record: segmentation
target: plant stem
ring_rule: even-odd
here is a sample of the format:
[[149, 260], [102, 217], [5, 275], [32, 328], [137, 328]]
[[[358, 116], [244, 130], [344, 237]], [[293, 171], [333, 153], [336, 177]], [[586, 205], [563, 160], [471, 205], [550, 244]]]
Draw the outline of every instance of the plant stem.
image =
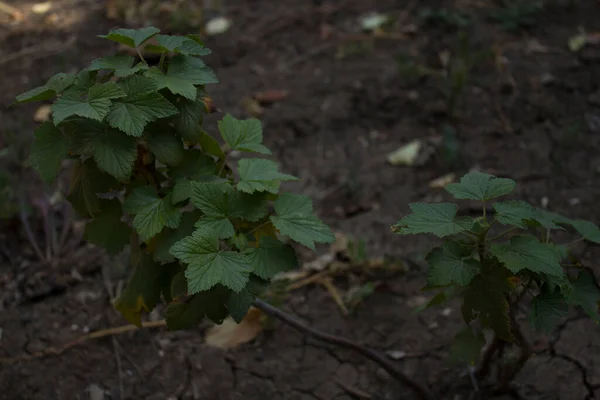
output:
[[483, 217], [485, 223], [487, 224], [487, 214], [485, 201], [482, 201]]
[[570, 246], [574, 244], [584, 240], [585, 238], [583, 237], [581, 237], [569, 243], [564, 245], [565, 246]]
[[138, 46], [137, 48], [136, 46], [136, 51], [138, 55], [139, 56], [141, 61], [147, 64], [146, 60], [145, 60], [141, 51]]
[[483, 355], [482, 360], [478, 369], [475, 374], [477, 378], [481, 380], [485, 378], [489, 375], [492, 361], [495, 355], [500, 349], [503, 344], [503, 342], [494, 334], [492, 341], [485, 351]]
[[513, 227], [496, 236], [489, 239], [487, 240], [492, 241], [498, 239], [504, 236], [512, 231], [516, 229], [518, 229], [518, 227]]
[[163, 52], [161, 55], [159, 62], [159, 64], [158, 68], [162, 71], [164, 72], [163, 69], [164, 62], [166, 57], [166, 52]]
[[513, 368], [503, 374], [500, 384], [500, 390], [504, 391], [508, 389], [510, 384], [521, 370], [529, 359], [532, 353], [531, 346], [522, 333], [520, 326], [516, 320], [512, 306], [509, 315], [514, 336], [521, 349], [521, 353]]
[[335, 336], [321, 331], [316, 330], [304, 324], [294, 317], [288, 314], [260, 299], [257, 297], [253, 305], [269, 316], [274, 317], [287, 324], [295, 328], [304, 334], [321, 340], [328, 343], [338, 345], [355, 351], [378, 364], [388, 372], [393, 377], [412, 389], [419, 399], [424, 400], [433, 400], [434, 398], [427, 389], [396, 368], [394, 364], [384, 356], [374, 350], [342, 337]]

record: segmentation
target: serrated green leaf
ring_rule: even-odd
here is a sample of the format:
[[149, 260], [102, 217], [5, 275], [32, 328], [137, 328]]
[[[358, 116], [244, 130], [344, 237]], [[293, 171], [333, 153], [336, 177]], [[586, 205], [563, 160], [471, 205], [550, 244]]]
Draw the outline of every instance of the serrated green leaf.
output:
[[247, 235], [243, 233], [239, 233], [235, 235], [230, 239], [229, 244], [235, 248], [240, 251], [244, 251], [247, 249], [248, 245], [248, 235]]
[[176, 229], [168, 229], [164, 230], [156, 236], [156, 247], [153, 254], [156, 261], [163, 262], [170, 262], [174, 261], [174, 257], [170, 253], [170, 248], [177, 242], [185, 237], [192, 235], [195, 230], [195, 223], [201, 218], [202, 213], [198, 211], [188, 212], [182, 213], [181, 221], [179, 225]]
[[460, 183], [453, 183], [446, 185], [445, 189], [457, 199], [465, 199], [485, 201], [508, 194], [514, 189], [516, 184], [513, 180], [505, 178], [498, 178], [489, 174], [475, 171], [467, 174], [460, 179]]
[[175, 183], [173, 187], [172, 194], [172, 198], [173, 204], [178, 204], [176, 203], [184, 202], [190, 199], [192, 195], [191, 182], [190, 180], [184, 178], [178, 179]]
[[83, 163], [79, 160], [75, 163], [71, 179], [68, 200], [80, 216], [85, 217], [94, 217], [100, 210], [100, 205], [97, 193], [105, 193], [111, 190], [115, 190], [120, 188], [120, 184], [111, 176], [99, 170], [94, 161], [89, 159]]
[[201, 130], [201, 125], [205, 111], [205, 105], [203, 100], [204, 92], [198, 89], [195, 99], [189, 99], [181, 97], [177, 98], [175, 103], [180, 113], [174, 118], [176, 133], [186, 140], [191, 141], [195, 141], [199, 139]]
[[86, 92], [73, 88], [66, 91], [62, 95], [52, 106], [53, 118], [55, 125], [57, 125], [68, 117], [75, 115], [92, 119], [98, 121], [102, 121], [109, 112], [111, 104], [111, 100], [127, 96], [125, 92], [121, 90], [117, 84], [113, 82], [107, 82], [94, 85]]
[[238, 323], [240, 323], [246, 315], [251, 306], [254, 304], [255, 300], [266, 287], [266, 283], [252, 274], [248, 283], [244, 289], [238, 293], [231, 293], [226, 304], [232, 318]]
[[187, 37], [183, 36], [157, 35], [156, 38], [157, 45], [149, 45], [145, 47], [145, 51], [161, 53], [164, 52], [174, 52], [186, 55], [204, 56], [211, 54], [211, 51], [199, 43]]
[[287, 271], [298, 268], [298, 260], [294, 249], [290, 246], [268, 236], [264, 236], [260, 240], [258, 248], [250, 247], [246, 249], [245, 253], [248, 258], [252, 268], [252, 272], [261, 278], [269, 280], [278, 273]]
[[268, 159], [240, 159], [238, 165], [238, 171], [240, 176], [240, 180], [237, 185], [237, 189], [247, 193], [262, 192], [269, 192], [274, 194], [278, 194], [281, 181], [291, 181], [299, 179], [291, 175], [285, 174], [278, 172], [278, 164]]
[[509, 271], [502, 268], [495, 268], [484, 275], [477, 275], [471, 282], [464, 293], [462, 312], [468, 324], [477, 315], [480, 318], [484, 326], [489, 327], [503, 340], [511, 342], [513, 338], [511, 332], [509, 318], [508, 314], [509, 310], [509, 305], [506, 296], [513, 288], [508, 279], [510, 275]]
[[235, 118], [230, 114], [226, 114], [221, 121], [218, 122], [218, 128], [223, 138], [232, 150], [251, 152], [255, 152], [269, 155], [272, 152], [262, 144], [263, 136], [261, 123], [258, 119], [252, 118], [251, 119], [239, 120]]
[[572, 220], [571, 225], [587, 240], [596, 243], [600, 243], [600, 230], [598, 226], [591, 222], [582, 220]]
[[63, 73], [58, 73], [51, 77], [45, 85], [33, 89], [19, 95], [15, 98], [17, 103], [23, 103], [41, 101], [50, 99], [54, 97], [59, 93], [65, 90], [73, 84], [75, 80], [75, 75]]
[[231, 211], [231, 205], [234, 194], [234, 189], [228, 183], [213, 183], [199, 182], [191, 181], [192, 194], [191, 199], [195, 206], [206, 215], [199, 220], [196, 226], [212, 232], [220, 238], [224, 239], [232, 237], [235, 233], [234, 227], [229, 218]]
[[148, 64], [141, 62], [134, 66], [134, 57], [126, 55], [118, 55], [114, 56], [105, 57], [93, 60], [88, 70], [95, 71], [104, 69], [113, 71], [115, 76], [121, 78], [132, 75], [142, 70], [148, 69]]
[[550, 291], [544, 291], [532, 299], [530, 318], [532, 324], [536, 330], [551, 333], [556, 327], [561, 320], [567, 316], [569, 311], [568, 306], [563, 295], [558, 291], [548, 292]]
[[67, 156], [69, 144], [68, 138], [64, 136], [59, 129], [54, 126], [51, 122], [45, 122], [36, 129], [34, 136], [35, 137], [28, 162], [40, 175], [46, 183], [51, 183], [55, 178], [60, 170], [63, 159]]
[[196, 230], [194, 234], [179, 241], [171, 249], [171, 254], [188, 265], [185, 273], [188, 280], [188, 290], [192, 293], [208, 290], [218, 284], [222, 284], [235, 292], [240, 292], [245, 286], [249, 279], [250, 267], [248, 261], [244, 255], [237, 252], [220, 250], [218, 236], [211, 232], [203, 230]]
[[216, 157], [222, 160], [225, 158], [225, 154], [222, 149], [218, 142], [212, 137], [202, 130], [198, 141], [205, 153]]
[[472, 257], [472, 249], [467, 249], [457, 242], [447, 241], [442, 247], [438, 247], [434, 249], [427, 255], [426, 260], [430, 266], [427, 283], [430, 285], [448, 285], [454, 283], [464, 286], [468, 285], [471, 281], [481, 270], [481, 266], [479, 262]]
[[197, 222], [195, 226], [200, 229], [209, 231], [215, 234], [221, 239], [227, 239], [233, 237], [235, 234], [235, 229], [233, 225], [229, 219], [225, 217], [211, 216], [204, 216]]
[[121, 181], [125, 181], [129, 179], [131, 175], [134, 163], [137, 157], [137, 142], [134, 137], [128, 136], [105, 125], [94, 121], [87, 121], [83, 120], [74, 122], [74, 141], [75, 151], [80, 154], [92, 156], [100, 168]]
[[199, 149], [192, 149], [185, 152], [183, 159], [181, 164], [171, 169], [172, 178], [179, 179], [188, 178], [197, 181], [203, 181], [214, 178], [217, 172], [216, 168], [216, 164], [213, 158], [205, 155]]
[[141, 316], [142, 312], [149, 312], [155, 307], [160, 297], [161, 291], [161, 278], [163, 270], [160, 264], [154, 263], [151, 257], [147, 254], [143, 254], [140, 264], [135, 267], [133, 274], [121, 295], [115, 300], [114, 307], [123, 314], [126, 319], [137, 326], [141, 328]]
[[97, 71], [91, 71], [87, 68], [80, 70], [77, 74], [74, 82], [72, 88], [83, 92], [87, 91], [96, 84]]
[[493, 206], [496, 212], [495, 219], [499, 222], [506, 225], [514, 225], [522, 228], [526, 228], [532, 224], [537, 222], [545, 228], [548, 229], [563, 229], [554, 223], [552, 219], [529, 204], [523, 201], [517, 201], [511, 200], [494, 204]]
[[509, 242], [502, 244], [495, 244], [491, 246], [491, 253], [495, 256], [510, 270], [515, 273], [525, 269], [538, 273], [552, 275], [557, 277], [561, 277], [565, 274], [560, 264], [561, 259], [560, 255], [553, 246], [544, 243], [540, 243], [537, 239], [531, 236], [513, 236]]
[[598, 308], [598, 305], [600, 301], [600, 289], [594, 275], [591, 271], [583, 270], [579, 274], [577, 279], [572, 283], [568, 298], [568, 303], [581, 307], [596, 323], [600, 323], [600, 316]]
[[395, 232], [402, 235], [411, 234], [431, 233], [439, 237], [443, 237], [459, 233], [471, 229], [474, 223], [473, 219], [469, 217], [457, 217], [458, 206], [456, 204], [446, 203], [431, 204], [425, 203], [411, 203], [410, 206], [412, 213], [400, 220], [395, 227]]
[[103, 247], [109, 255], [115, 255], [121, 252], [126, 245], [130, 243], [131, 228], [125, 222], [121, 221], [122, 215], [122, 209], [120, 201], [116, 199], [107, 200], [103, 199], [100, 204], [100, 211], [93, 220], [87, 223], [84, 232], [84, 239], [93, 244]]
[[138, 94], [135, 93], [135, 84], [139, 82], [143, 85], [151, 85], [146, 81], [140, 81], [140, 77], [136, 76], [128, 82], [122, 83], [128, 95], [127, 97], [113, 103], [107, 116], [107, 121], [111, 126], [121, 130], [131, 136], [139, 137], [142, 135], [147, 124], [158, 119], [172, 116], [178, 113], [178, 109], [160, 94], [156, 92], [149, 92]]
[[305, 196], [287, 193], [282, 195], [275, 201], [274, 206], [276, 215], [270, 217], [273, 224], [281, 234], [286, 235], [295, 241], [315, 251], [315, 243], [333, 243], [335, 238], [329, 227], [313, 214], [313, 208], [311, 199]]
[[268, 211], [267, 207], [268, 203], [268, 198], [266, 193], [258, 193], [250, 194], [236, 191], [231, 201], [230, 208], [230, 216], [234, 218], [240, 218], [252, 222], [258, 221], [267, 215]]
[[146, 72], [146, 76], [155, 80], [159, 89], [166, 88], [174, 94], [179, 95], [191, 100], [196, 99], [197, 93], [197, 89], [194, 85], [203, 85], [211, 83], [218, 83], [218, 80], [213, 70], [208, 67], [204, 62], [199, 59], [189, 56], [179, 55], [174, 57], [170, 60], [166, 74], [156, 67], [151, 68]]
[[131, 29], [117, 28], [113, 29], [106, 35], [99, 35], [99, 37], [103, 38], [134, 48], [141, 45], [146, 41], [160, 32], [159, 28], [151, 27], [147, 27], [139, 29]]
[[471, 328], [467, 326], [456, 335], [450, 350], [450, 356], [451, 360], [457, 363], [466, 363], [474, 366], [478, 358], [485, 343], [485, 338], [482, 332], [475, 334]]
[[135, 188], [132, 192], [126, 199], [124, 205], [124, 210], [129, 213], [134, 214], [133, 226], [138, 233], [142, 241], [146, 241], [161, 232], [164, 227], [177, 228], [181, 221], [181, 214], [180, 210], [172, 205], [170, 195], [160, 198], [153, 187], [149, 186]]
[[170, 129], [165, 129], [161, 126], [156, 129], [150, 129], [147, 131], [145, 136], [150, 150], [155, 156], [157, 160], [166, 165], [173, 166], [179, 165], [183, 162], [184, 156], [184, 150], [182, 140], [170, 133]]

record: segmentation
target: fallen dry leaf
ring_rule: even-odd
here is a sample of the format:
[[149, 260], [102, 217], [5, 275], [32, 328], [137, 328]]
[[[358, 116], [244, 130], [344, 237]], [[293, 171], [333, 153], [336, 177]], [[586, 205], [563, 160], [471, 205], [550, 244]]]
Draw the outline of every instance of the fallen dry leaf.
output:
[[433, 180], [429, 183], [429, 187], [432, 188], [443, 188], [447, 185], [455, 181], [456, 177], [455, 173], [450, 173], [443, 176], [437, 178]]
[[258, 101], [252, 98], [248, 97], [247, 97], [242, 100], [242, 105], [246, 112], [250, 115], [256, 117], [258, 117], [264, 114], [264, 110], [263, 108]]
[[48, 12], [51, 8], [52, 6], [52, 2], [50, 1], [46, 1], [48, 2], [37, 3], [33, 5], [31, 9], [34, 13], [39, 14], [44, 14]]
[[262, 105], [266, 105], [286, 99], [289, 95], [289, 91], [287, 90], [271, 89], [273, 90], [268, 90], [255, 93], [253, 97], [257, 101]]
[[34, 115], [34, 120], [37, 122], [44, 122], [48, 120], [49, 120], [51, 112], [51, 106], [49, 105], [41, 105], [36, 111]]
[[415, 162], [418, 156], [422, 146], [421, 140], [417, 139], [412, 141], [406, 145], [401, 147], [388, 155], [387, 159], [389, 163], [395, 166], [399, 165], [403, 165], [412, 166]]
[[231, 349], [243, 344], [251, 341], [258, 336], [263, 329], [262, 319], [263, 313], [255, 307], [251, 307], [248, 312], [245, 318], [238, 324], [232, 319], [228, 318], [220, 325], [216, 325], [208, 329], [205, 336], [205, 343], [211, 346], [223, 349]]

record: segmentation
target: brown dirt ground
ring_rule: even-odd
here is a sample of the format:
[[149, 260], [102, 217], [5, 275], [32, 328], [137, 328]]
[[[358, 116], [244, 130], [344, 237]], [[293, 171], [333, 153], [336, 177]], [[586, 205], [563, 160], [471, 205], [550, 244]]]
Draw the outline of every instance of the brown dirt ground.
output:
[[[243, 98], [264, 89], [289, 89], [290, 97], [267, 108], [262, 118], [267, 142], [286, 171], [301, 177], [303, 182], [290, 188], [314, 197], [319, 215], [336, 230], [364, 239], [370, 255], [407, 259], [424, 253], [429, 246], [420, 239], [395, 237], [388, 228], [408, 212], [408, 202], [448, 199], [441, 190], [428, 188], [431, 180], [452, 171], [459, 174], [474, 166], [520, 181], [514, 197], [540, 205], [546, 199], [553, 210], [600, 223], [600, 46], [589, 46], [574, 54], [565, 47], [580, 26], [591, 32], [600, 30], [600, 3], [588, 0], [571, 9], [557, 0], [536, 16], [537, 26], [514, 34], [506, 33], [485, 18], [490, 8], [473, 1], [348, 1], [327, 16], [314, 10], [320, 1], [225, 1], [235, 25], [226, 34], [206, 40], [214, 54], [206, 58], [223, 82], [209, 89], [218, 107], [239, 116], [247, 115], [240, 103]], [[374, 364], [353, 353], [305, 338], [289, 327], [278, 323], [251, 343], [228, 352], [204, 345], [202, 331], [206, 326], [186, 332], [140, 331], [116, 337], [121, 350], [123, 399], [337, 399], [367, 398], [376, 399], [413, 399], [413, 394], [393, 381]], [[125, 323], [109, 306], [100, 266], [107, 261], [95, 250], [80, 243], [67, 260], [52, 268], [39, 266], [18, 222], [9, 220], [0, 226], [0, 357], [13, 356], [68, 342], [83, 333]], [[396, 350], [408, 353], [397, 365], [418, 381], [429, 386], [439, 399], [477, 399], [465, 370], [447, 362], [448, 348], [461, 323], [457, 304], [450, 304], [450, 315], [431, 310], [416, 316], [410, 307], [418, 298], [425, 273], [416, 266], [387, 280], [385, 287], [366, 299], [351, 316], [345, 318], [322, 287], [307, 287], [292, 293], [284, 308], [316, 327], [363, 342], [379, 350]], [[22, 24], [0, 26], [0, 101], [7, 106], [18, 93], [40, 84], [57, 72], [80, 68], [115, 49], [111, 44], [94, 37], [121, 23], [106, 19], [103, 2], [85, 0], [55, 1], [49, 17], [30, 15]], [[449, 27], [422, 25], [415, 15], [425, 6], [437, 7], [455, 4], [477, 17], [472, 33], [473, 49], [501, 48], [501, 70], [491, 60], [477, 64], [464, 91], [461, 123], [456, 123], [462, 162], [452, 169], [436, 155], [419, 167], [394, 167], [385, 162], [386, 154], [414, 138], [439, 137], [445, 117], [443, 98], [433, 79], [410, 81], [400, 73], [396, 59], [401, 52], [413, 54], [419, 62], [440, 69], [439, 53], [453, 48], [457, 37]], [[0, 399], [88, 399], [91, 384], [105, 391], [105, 398], [120, 399], [119, 376], [113, 340], [107, 337], [78, 346], [60, 355], [0, 367]], [[515, 383], [522, 399], [588, 399], [600, 395], [600, 328], [586, 319], [572, 318], [543, 343], [539, 354], [528, 364]], [[320, 37], [325, 23], [336, 32], [351, 32], [359, 15], [374, 9], [399, 17], [406, 39], [379, 39], [365, 52], [336, 59], [337, 39]], [[0, 110], [0, 147], [8, 145], [9, 136], [30, 137], [36, 105]], [[598, 248], [582, 245], [577, 250], [598, 270]], [[7, 2], [26, 10], [30, 1]], [[32, 176], [18, 178], [36, 184]], [[339, 287], [346, 288], [346, 280], [340, 277]], [[214, 118], [206, 124], [214, 132]]]

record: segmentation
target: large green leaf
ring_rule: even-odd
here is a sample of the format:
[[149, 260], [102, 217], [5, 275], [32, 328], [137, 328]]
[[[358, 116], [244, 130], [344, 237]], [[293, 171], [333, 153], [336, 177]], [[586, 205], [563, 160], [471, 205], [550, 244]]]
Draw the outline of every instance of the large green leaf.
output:
[[84, 239], [91, 243], [95, 244], [104, 248], [108, 254], [113, 255], [117, 254], [122, 251], [125, 246], [130, 243], [131, 228], [121, 220], [122, 216], [122, 209], [120, 201], [116, 199], [107, 200], [105, 199], [100, 202], [100, 211], [93, 220], [87, 223], [84, 232]]
[[516, 184], [513, 180], [505, 178], [498, 178], [489, 174], [475, 171], [467, 174], [461, 178], [460, 183], [451, 183], [444, 188], [457, 199], [465, 199], [486, 201], [498, 197], [508, 194], [514, 189]]
[[115, 82], [108, 82], [94, 85], [85, 92], [75, 88], [72, 88], [63, 93], [59, 99], [52, 105], [53, 119], [56, 126], [67, 118], [75, 115], [92, 119], [92, 120], [101, 121], [106, 117], [109, 112], [111, 104], [111, 100], [127, 96], [126, 94]]
[[236, 322], [240, 323], [246, 315], [251, 306], [254, 304], [256, 298], [266, 286], [267, 282], [263, 281], [255, 276], [251, 275], [248, 283], [244, 289], [238, 293], [231, 293], [226, 303], [228, 309], [231, 316]]
[[214, 138], [205, 132], [201, 131], [199, 139], [199, 143], [204, 151], [206, 153], [216, 157], [223, 160], [226, 156], [218, 142]]
[[154, 263], [151, 257], [144, 253], [140, 263], [134, 267], [134, 272], [122, 294], [115, 300], [114, 307], [121, 312], [128, 321], [136, 325], [141, 327], [141, 314], [152, 310], [156, 305], [160, 298], [162, 287], [161, 277], [164, 271], [160, 264]]
[[54, 97], [59, 93], [70, 87], [75, 82], [75, 75], [63, 73], [58, 73], [50, 78], [45, 85], [35, 88], [21, 94], [16, 97], [17, 103], [21, 103], [41, 101], [50, 99]]
[[131, 175], [134, 163], [137, 157], [137, 142], [135, 138], [124, 134], [111, 128], [106, 125], [92, 121], [82, 121], [75, 122], [74, 139], [75, 151], [80, 154], [93, 156], [99, 167], [117, 179], [123, 181], [127, 181]]
[[146, 27], [139, 29], [132, 29], [116, 28], [111, 30], [108, 35], [99, 35], [99, 37], [107, 39], [133, 48], [139, 46], [152, 37], [159, 33], [161, 31], [157, 28], [153, 27]]
[[149, 186], [135, 188], [125, 201], [124, 206], [125, 211], [135, 215], [133, 222], [133, 226], [143, 241], [150, 239], [160, 232], [164, 227], [175, 228], [179, 226], [181, 219], [181, 214], [180, 210], [172, 205], [170, 195], [160, 198], [153, 187]]
[[270, 217], [273, 224], [282, 234], [287, 236], [310, 249], [315, 250], [315, 243], [332, 243], [335, 238], [329, 227], [322, 222], [313, 212], [313, 208], [311, 199], [305, 196], [287, 193], [282, 195], [275, 201], [274, 206], [276, 215]]
[[462, 311], [467, 324], [474, 318], [478, 316], [481, 320], [484, 326], [489, 327], [502, 339], [509, 342], [513, 339], [511, 331], [508, 313], [509, 311], [509, 305], [507, 299], [507, 294], [514, 288], [509, 280], [510, 273], [505, 269], [499, 267], [482, 275], [477, 275], [471, 282], [464, 293]]
[[544, 290], [532, 300], [530, 318], [532, 324], [536, 330], [542, 331], [550, 333], [554, 330], [560, 321], [568, 315], [569, 309], [564, 297], [559, 291], [554, 291], [552, 292]]
[[46, 183], [51, 183], [55, 178], [60, 170], [63, 159], [67, 156], [69, 144], [68, 138], [62, 134], [60, 130], [54, 126], [51, 122], [45, 122], [37, 128], [34, 134], [35, 137], [28, 162], [40, 175]]
[[83, 162], [79, 160], [75, 163], [71, 179], [70, 188], [68, 199], [71, 204], [80, 216], [85, 217], [94, 217], [100, 210], [100, 202], [97, 193], [105, 193], [110, 191], [119, 189], [121, 185], [111, 176], [99, 170], [95, 163], [91, 158]]
[[438, 247], [434, 249], [427, 255], [426, 260], [430, 266], [427, 283], [429, 285], [438, 285], [442, 286], [454, 283], [464, 286], [468, 285], [471, 281], [481, 270], [480, 262], [472, 257], [473, 248], [467, 248], [457, 242], [447, 241], [442, 247]]
[[564, 276], [564, 272], [560, 264], [562, 258], [560, 253], [552, 245], [541, 243], [535, 238], [531, 236], [513, 236], [509, 242], [502, 244], [495, 244], [491, 246], [491, 253], [495, 256], [510, 270], [515, 273], [525, 269], [533, 272], [551, 275], [558, 277]]
[[185, 152], [182, 162], [177, 166], [171, 169], [172, 178], [178, 179], [187, 178], [198, 181], [202, 181], [214, 178], [217, 172], [216, 168], [216, 164], [213, 158], [205, 155], [199, 149], [191, 149]]
[[547, 229], [562, 229], [560, 226], [556, 225], [552, 218], [547, 213], [537, 209], [523, 201], [517, 201], [511, 200], [508, 201], [497, 203], [493, 206], [496, 212], [495, 219], [499, 222], [506, 225], [514, 225], [522, 228], [526, 228], [531, 225], [537, 223]]
[[412, 213], [400, 220], [394, 228], [395, 232], [402, 235], [411, 234], [431, 233], [439, 237], [443, 237], [455, 234], [471, 229], [474, 223], [473, 219], [469, 217], [457, 217], [458, 205], [447, 203], [430, 204], [426, 203], [411, 203], [410, 206]]
[[194, 85], [203, 85], [211, 83], [218, 83], [218, 80], [213, 70], [208, 67], [204, 62], [199, 59], [189, 56], [179, 55], [174, 57], [170, 60], [166, 74], [156, 67], [149, 69], [146, 73], [147, 76], [155, 80], [159, 89], [166, 88], [174, 94], [179, 95], [191, 100], [196, 99], [197, 93], [197, 89]]
[[238, 165], [238, 170], [240, 178], [237, 188], [242, 191], [247, 193], [262, 192], [269, 192], [274, 194], [278, 194], [281, 181], [289, 181], [298, 180], [298, 178], [291, 175], [280, 173], [278, 170], [278, 165], [272, 161], [264, 159], [255, 159], [240, 159]]
[[108, 70], [113, 71], [115, 76], [121, 78], [132, 75], [142, 70], [148, 69], [148, 64], [141, 62], [134, 66], [134, 57], [126, 55], [117, 55], [113, 56], [105, 57], [93, 60], [89, 68], [88, 69], [92, 71], [105, 69]]
[[[128, 96], [113, 103], [107, 116], [107, 121], [111, 126], [121, 130], [131, 136], [139, 137], [142, 135], [147, 124], [158, 119], [169, 117], [175, 115], [179, 112], [176, 107], [172, 104], [160, 94], [156, 92], [147, 92], [145, 89], [149, 84], [147, 79], [139, 76], [134, 76], [119, 83], [121, 87]], [[138, 84], [143, 92], [138, 94], [137, 90]]]
[[480, 332], [477, 334], [474, 333], [471, 327], [467, 326], [456, 335], [450, 350], [450, 357], [454, 362], [461, 363], [466, 363], [474, 366], [478, 358], [485, 343], [485, 336]]
[[265, 154], [271, 154], [270, 150], [262, 144], [263, 136], [261, 122], [257, 119], [253, 118], [244, 120], [239, 120], [235, 118], [230, 114], [226, 114], [221, 121], [218, 122], [218, 128], [223, 138], [232, 150], [251, 152], [255, 152]]
[[583, 270], [579, 274], [578, 278], [573, 282], [568, 297], [568, 303], [579, 306], [592, 318], [598, 323], [600, 323], [600, 316], [598, 306], [600, 299], [600, 289], [594, 275], [591, 271]]
[[170, 253], [184, 263], [188, 264], [185, 274], [188, 281], [188, 289], [191, 294], [210, 289], [216, 285], [221, 284], [236, 292], [240, 292], [245, 286], [248, 281], [251, 268], [246, 257], [239, 252], [220, 250], [218, 236], [211, 232], [199, 229], [194, 234], [179, 241], [171, 249]]
[[185, 153], [181, 139], [173, 135], [169, 129], [165, 127], [159, 126], [154, 129], [148, 129], [145, 136], [150, 150], [155, 156], [157, 160], [166, 165], [173, 166], [180, 165], [183, 161]]
[[191, 236], [195, 229], [195, 224], [202, 215], [202, 213], [198, 211], [188, 212], [182, 213], [182, 216], [180, 224], [176, 229], [166, 229], [156, 236], [156, 247], [153, 254], [156, 261], [165, 262], [170, 262], [174, 261], [174, 257], [170, 253], [170, 248], [178, 241], [187, 236]]
[[258, 247], [248, 247], [245, 252], [249, 260], [253, 273], [262, 278], [269, 280], [278, 273], [287, 271], [298, 268], [298, 260], [294, 249], [289, 245], [283, 243], [276, 239], [264, 235], [260, 240]]

